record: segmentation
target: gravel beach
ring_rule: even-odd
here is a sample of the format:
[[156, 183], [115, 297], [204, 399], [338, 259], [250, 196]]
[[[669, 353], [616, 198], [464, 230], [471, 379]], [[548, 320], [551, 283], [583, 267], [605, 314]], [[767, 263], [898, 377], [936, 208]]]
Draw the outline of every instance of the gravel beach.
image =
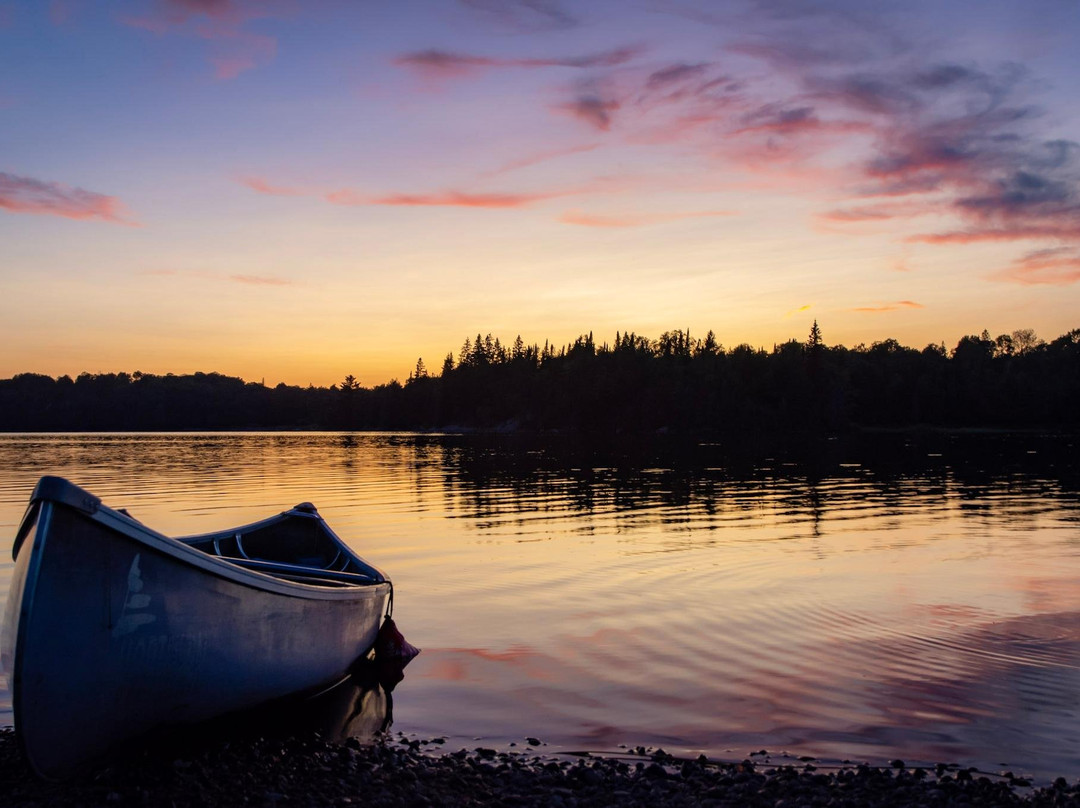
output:
[[762, 758], [737, 763], [676, 759], [660, 751], [637, 750], [622, 757], [544, 756], [532, 752], [510, 753], [481, 748], [443, 753], [440, 739], [408, 741], [405, 737], [364, 746], [356, 742], [330, 743], [317, 736], [222, 741], [197, 750], [145, 751], [74, 780], [51, 784], [35, 779], [21, 759], [12, 730], [0, 730], [0, 806], [34, 806], [150, 805], [155, 806], [459, 806], [463, 805], [548, 806], [829, 806], [1080, 806], [1080, 781], [1069, 783], [1063, 778], [1038, 788], [1015, 776], [989, 776], [956, 767], [906, 768], [897, 760], [891, 768], [853, 767], [816, 768], [811, 760], [793, 765], [772, 765]]

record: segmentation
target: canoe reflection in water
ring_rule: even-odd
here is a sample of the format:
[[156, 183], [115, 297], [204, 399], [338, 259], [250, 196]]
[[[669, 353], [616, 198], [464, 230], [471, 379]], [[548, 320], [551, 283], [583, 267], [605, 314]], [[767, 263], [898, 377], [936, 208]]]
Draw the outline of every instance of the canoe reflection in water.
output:
[[158, 754], [190, 753], [204, 747], [209, 739], [216, 743], [261, 738], [284, 738], [316, 734], [326, 741], [341, 742], [352, 738], [363, 744], [375, 743], [393, 725], [393, 690], [397, 682], [391, 681], [384, 684], [379, 664], [365, 658], [355, 665], [349, 677], [322, 692], [308, 698], [278, 700], [197, 724], [168, 728], [140, 740], [139, 748]]
[[317, 694], [305, 699], [289, 699], [258, 706], [248, 711], [224, 717], [220, 725], [242, 734], [256, 734], [277, 737], [317, 732], [325, 741], [341, 741], [351, 738], [364, 742], [372, 742], [393, 725], [393, 691], [404, 678], [404, 668], [420, 651], [403, 639], [392, 619], [388, 618], [384, 623], [371, 654], [360, 659], [351, 667], [348, 678]]

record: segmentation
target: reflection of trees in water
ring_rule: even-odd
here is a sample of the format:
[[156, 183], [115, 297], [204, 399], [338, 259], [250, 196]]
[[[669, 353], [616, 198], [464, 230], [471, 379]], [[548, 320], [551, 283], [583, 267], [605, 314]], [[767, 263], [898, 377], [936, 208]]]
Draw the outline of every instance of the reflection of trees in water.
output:
[[821, 453], [784, 458], [721, 455], [722, 447], [655, 447], [646, 452], [568, 445], [552, 441], [542, 446], [516, 438], [479, 439], [443, 446], [440, 457], [445, 493], [470, 517], [481, 521], [569, 513], [638, 515], [668, 526], [693, 521], [697, 528], [708, 529], [710, 521], [747, 517], [763, 510], [793, 525], [806, 525], [812, 536], [820, 536], [825, 518], [853, 518], [871, 514], [897, 526], [914, 512], [958, 511], [975, 516], [983, 512], [1024, 525], [1052, 508], [1047, 499], [1078, 499], [1078, 468], [1070, 453], [1052, 437], [999, 435], [913, 437], [897, 435], [852, 444], [827, 446]]
[[579, 438], [399, 433], [221, 433], [213, 434], [134, 434], [21, 437], [0, 457], [11, 467], [73, 475], [88, 486], [100, 478], [107, 488], [122, 478], [152, 499], [185, 485], [211, 509], [222, 495], [262, 497], [267, 486], [292, 489], [299, 499], [377, 498], [396, 486], [398, 496], [411, 487], [411, 507], [476, 519], [480, 527], [537, 524], [569, 514], [583, 515], [569, 529], [583, 531], [649, 524], [663, 525], [669, 531], [709, 531], [766, 512], [772, 523], [789, 525], [792, 536], [820, 536], [828, 523], [872, 515], [886, 526], [903, 527], [914, 511], [959, 513], [970, 519], [1009, 520], [1017, 529], [1032, 526], [1059, 502], [1080, 500], [1080, 462], [1069, 439], [1051, 435], [897, 433], [780, 447], [688, 442], [662, 437], [587, 442]]

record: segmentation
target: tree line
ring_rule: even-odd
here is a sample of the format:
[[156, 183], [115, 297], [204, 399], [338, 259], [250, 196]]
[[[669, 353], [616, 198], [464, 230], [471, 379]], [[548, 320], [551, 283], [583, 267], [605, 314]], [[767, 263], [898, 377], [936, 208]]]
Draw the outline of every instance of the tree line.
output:
[[856, 427], [902, 427], [1073, 428], [1080, 425], [1080, 328], [1046, 343], [1028, 329], [991, 338], [988, 332], [962, 337], [954, 348], [931, 344], [918, 351], [890, 338], [867, 346], [827, 346], [816, 321], [805, 341], [791, 340], [769, 350], [742, 344], [726, 350], [711, 331], [702, 339], [678, 329], [652, 339], [627, 331], [599, 344], [590, 333], [562, 346], [525, 344], [520, 336], [508, 345], [490, 334], [466, 339], [459, 352], [446, 354], [438, 373], [430, 373], [421, 358], [407, 379], [365, 388], [352, 375], [328, 387], [271, 386], [217, 374], [84, 373], [75, 378], [25, 373], [0, 381], [0, 431], [44, 431], [294, 429], [488, 429], [617, 433], [666, 431], [683, 433], [784, 432], [837, 432]]

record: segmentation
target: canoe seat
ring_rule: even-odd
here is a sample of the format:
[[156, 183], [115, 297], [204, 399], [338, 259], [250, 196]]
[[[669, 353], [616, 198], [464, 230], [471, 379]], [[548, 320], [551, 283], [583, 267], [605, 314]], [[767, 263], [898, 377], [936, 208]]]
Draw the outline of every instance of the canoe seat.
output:
[[382, 578], [375, 578], [367, 574], [307, 568], [303, 566], [251, 559], [228, 558], [228, 561], [238, 566], [289, 580], [320, 586], [347, 587], [354, 586], [364, 586], [382, 582]]

